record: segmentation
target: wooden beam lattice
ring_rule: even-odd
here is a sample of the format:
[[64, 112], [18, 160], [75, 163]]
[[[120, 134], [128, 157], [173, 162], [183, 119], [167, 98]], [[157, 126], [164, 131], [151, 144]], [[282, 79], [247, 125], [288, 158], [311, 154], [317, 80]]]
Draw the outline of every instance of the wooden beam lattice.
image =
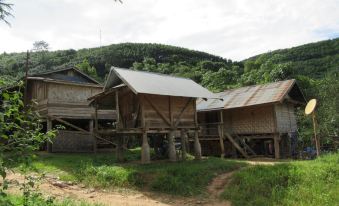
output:
[[179, 125], [181, 118], [183, 114], [188, 107], [190, 103], [192, 100], [192, 98], [189, 98], [186, 103], [185, 105], [180, 112], [178, 116], [174, 125], [175, 128]]
[[157, 113], [165, 122], [169, 126], [171, 127], [171, 123], [169, 119], [168, 121], [168, 118], [161, 112], [159, 108], [150, 101], [147, 96], [144, 96], [144, 100], [145, 98], [146, 100]]

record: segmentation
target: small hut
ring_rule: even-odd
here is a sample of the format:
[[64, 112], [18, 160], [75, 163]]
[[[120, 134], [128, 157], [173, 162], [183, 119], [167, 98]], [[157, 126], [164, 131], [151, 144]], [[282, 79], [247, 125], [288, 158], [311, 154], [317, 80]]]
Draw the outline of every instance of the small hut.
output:
[[135, 71], [127, 69], [116, 68], [112, 67], [107, 80], [105, 84], [104, 91], [90, 98], [93, 106], [97, 109], [108, 108], [115, 109], [116, 113], [116, 121], [111, 125], [103, 125], [95, 118], [96, 121], [95, 132], [101, 135], [110, 135], [116, 137], [118, 144], [118, 158], [122, 158], [121, 155], [123, 136], [130, 135], [136, 135], [142, 137], [142, 163], [148, 163], [150, 160], [150, 151], [148, 135], [157, 135], [156, 138], [160, 138], [163, 134], [167, 136], [168, 143], [169, 157], [171, 161], [176, 161], [177, 158], [174, 141], [176, 134], [180, 131], [182, 139], [182, 154], [184, 159], [186, 154], [187, 133], [194, 133], [195, 156], [200, 159], [201, 150], [198, 138], [198, 126], [196, 108], [196, 98], [219, 98], [190, 79], [183, 78], [166, 75], [140, 71]]
[[295, 80], [287, 80], [268, 84], [244, 87], [236, 89], [227, 90], [216, 94], [225, 101], [213, 100], [206, 100], [201, 99], [197, 100], [198, 120], [201, 130], [199, 136], [202, 146], [203, 153], [212, 155], [233, 156], [239, 154], [247, 158], [252, 155], [257, 156], [275, 156], [275, 158], [288, 157], [291, 153], [297, 130], [297, 124], [295, 114], [295, 107], [305, 103], [305, 99]]
[[[74, 67], [62, 69], [31, 75], [27, 79], [27, 87], [25, 95], [25, 100], [28, 104], [33, 101], [38, 103], [34, 105], [34, 109], [39, 112], [47, 130], [52, 129], [56, 124], [64, 125], [66, 129], [58, 131], [57, 137], [53, 139], [53, 144], [47, 144], [48, 151], [53, 152], [91, 152], [96, 150], [96, 139], [93, 134], [93, 121], [96, 110], [89, 106], [88, 98], [102, 92], [103, 86], [95, 80]], [[111, 110], [100, 110], [96, 112], [97, 119], [115, 119], [115, 112], [112, 108]]]

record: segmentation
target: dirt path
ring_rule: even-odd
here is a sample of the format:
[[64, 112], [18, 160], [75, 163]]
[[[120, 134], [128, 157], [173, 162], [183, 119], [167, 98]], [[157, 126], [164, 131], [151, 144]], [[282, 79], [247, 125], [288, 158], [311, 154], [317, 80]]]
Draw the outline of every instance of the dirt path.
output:
[[[79, 200], [90, 203], [98, 203], [109, 206], [113, 205], [130, 206], [157, 206], [182, 205], [191, 206], [195, 205], [212, 206], [229, 206], [232, 204], [228, 201], [221, 201], [219, 197], [231, 179], [233, 174], [242, 168], [240, 169], [222, 174], [214, 178], [208, 187], [209, 196], [205, 197], [183, 198], [164, 195], [157, 193], [130, 190], [116, 191], [110, 191], [87, 188], [81, 185], [74, 184], [67, 182], [61, 182], [58, 178], [51, 176], [44, 177], [39, 187], [41, 192], [45, 195], [53, 196], [60, 200], [67, 198], [75, 200]], [[24, 176], [18, 173], [10, 173], [7, 178], [12, 183], [10, 192], [17, 193], [19, 192], [19, 188], [18, 183], [24, 182]], [[265, 164], [272, 165], [277, 162], [265, 161], [247, 161], [251, 167], [251, 165]]]
[[[229, 183], [234, 173], [235, 173], [242, 169], [246, 168], [248, 167], [244, 167], [233, 171], [221, 174], [214, 178], [209, 185], [207, 189], [208, 189], [208, 193], [210, 194], [210, 199], [214, 201], [209, 205], [218, 205], [229, 206], [232, 204], [228, 201], [222, 201], [219, 199], [221, 194], [225, 189]], [[276, 161], [268, 158], [260, 158], [255, 159], [247, 160], [245, 162], [249, 164], [248, 168], [254, 165], [273, 165], [281, 162]]]
[[[199, 205], [206, 205], [207, 201], [206, 199], [173, 197], [168, 195], [164, 195], [148, 192], [142, 192], [129, 190], [119, 191], [110, 191], [87, 188], [81, 185], [78, 185], [66, 182], [63, 182], [52, 176], [47, 176], [40, 182], [39, 188], [42, 193], [47, 196], [53, 196], [60, 200], [67, 198], [74, 200], [84, 201], [90, 203], [98, 203], [102, 204], [106, 206], [114, 206], [118, 205], [125, 206], [155, 206], [184, 205], [188, 206]], [[7, 177], [11, 185], [9, 193], [19, 193], [19, 183], [24, 183], [24, 176], [18, 173], [10, 173]]]

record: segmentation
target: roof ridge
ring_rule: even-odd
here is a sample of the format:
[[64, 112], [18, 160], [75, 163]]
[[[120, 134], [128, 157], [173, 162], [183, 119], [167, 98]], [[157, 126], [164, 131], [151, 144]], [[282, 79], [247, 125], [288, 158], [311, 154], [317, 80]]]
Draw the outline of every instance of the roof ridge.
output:
[[39, 73], [39, 72], [34, 74], [28, 75], [32, 77], [41, 75], [45, 75], [54, 73], [64, 71], [70, 70], [74, 70], [87, 78], [93, 82], [97, 84], [102, 85], [102, 84], [90, 76], [83, 72], [78, 68], [75, 66], [68, 66], [68, 67], [57, 69], [52, 70], [50, 71], [46, 71]]
[[135, 70], [126, 68], [116, 67], [112, 66], [112, 69], [119, 69], [129, 71], [135, 72], [146, 73], [162, 76], [173, 78], [178, 78], [188, 80], [195, 82], [196, 81], [191, 80], [193, 79], [177, 76], [175, 76], [171, 74], [166, 74], [153, 72], [149, 71], [139, 70]]
[[286, 80], [282, 80], [274, 82], [272, 82], [261, 84], [257, 84], [245, 86], [236, 88], [228, 89], [225, 90], [219, 93], [221, 93], [231, 91], [237, 90], [240, 89], [255, 87], [262, 86], [260, 87], [264, 86], [268, 86], [269, 85], [281, 83], [291, 81], [295, 81], [295, 79], [288, 79]]

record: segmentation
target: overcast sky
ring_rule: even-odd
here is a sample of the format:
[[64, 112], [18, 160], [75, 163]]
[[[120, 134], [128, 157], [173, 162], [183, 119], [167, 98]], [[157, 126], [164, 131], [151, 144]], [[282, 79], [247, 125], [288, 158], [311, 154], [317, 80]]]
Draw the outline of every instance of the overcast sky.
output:
[[173, 45], [203, 51], [234, 60], [239, 60], [271, 50], [290, 47], [312, 42], [339, 37], [339, 0], [123, 0], [123, 4], [117, 3], [113, 0], [6, 0], [14, 4], [13, 11], [15, 18], [8, 18], [13, 26], [9, 27], [0, 21], [0, 52], [24, 51], [32, 48], [32, 42], [39, 40], [44, 40], [49, 43], [52, 50], [75, 48], [76, 49], [100, 46], [100, 29], [102, 34], [102, 45], [125, 42], [135, 42], [158, 43]]

